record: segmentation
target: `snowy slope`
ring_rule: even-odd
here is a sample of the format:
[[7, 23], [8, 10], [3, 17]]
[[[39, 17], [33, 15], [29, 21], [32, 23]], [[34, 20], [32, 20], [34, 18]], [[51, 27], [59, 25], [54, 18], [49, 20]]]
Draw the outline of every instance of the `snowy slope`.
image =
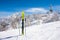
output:
[[[0, 40], [60, 40], [60, 21], [58, 21], [56, 22], [47, 23], [45, 24], [33, 25], [29, 27], [26, 27], [25, 33], [24, 37], [22, 34], [22, 36], [18, 36], [18, 39], [17, 36], [19, 33], [18, 34], [18, 29], [5, 31], [1, 32], [0, 33]], [[12, 36], [13, 36], [13, 37], [12, 38]]]

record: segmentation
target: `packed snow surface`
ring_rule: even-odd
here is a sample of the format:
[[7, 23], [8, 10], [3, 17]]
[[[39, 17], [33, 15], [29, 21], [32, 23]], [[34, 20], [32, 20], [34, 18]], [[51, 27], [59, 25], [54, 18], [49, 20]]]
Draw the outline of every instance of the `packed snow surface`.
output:
[[[60, 21], [55, 22], [47, 23], [37, 25], [33, 25], [25, 28], [25, 34], [23, 35], [22, 36], [20, 31], [20, 36], [18, 36], [19, 34], [19, 30], [17, 29], [11, 29], [6, 31], [0, 32], [0, 40], [60, 40]], [[21, 29], [20, 30], [21, 32]]]

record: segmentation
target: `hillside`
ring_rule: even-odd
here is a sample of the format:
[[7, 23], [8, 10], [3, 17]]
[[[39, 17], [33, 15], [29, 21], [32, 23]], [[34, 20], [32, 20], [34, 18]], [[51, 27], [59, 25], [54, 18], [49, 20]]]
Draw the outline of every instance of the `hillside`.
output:
[[[56, 22], [47, 23], [45, 24], [33, 25], [29, 27], [26, 27], [25, 34], [26, 35], [19, 36], [17, 35], [19, 35], [18, 30], [18, 29], [9, 30], [1, 32], [0, 33], [0, 39], [3, 40], [17, 40], [15, 39], [20, 40], [60, 40], [60, 21], [58, 21]], [[4, 35], [3, 36], [3, 34], [4, 34]], [[20, 33], [20, 35], [21, 35], [21, 34]], [[17, 37], [18, 36], [18, 39]]]

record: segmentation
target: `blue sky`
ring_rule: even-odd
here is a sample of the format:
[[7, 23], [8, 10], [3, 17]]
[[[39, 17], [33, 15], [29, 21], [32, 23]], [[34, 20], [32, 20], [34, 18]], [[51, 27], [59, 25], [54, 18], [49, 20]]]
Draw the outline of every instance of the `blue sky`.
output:
[[49, 9], [50, 4], [51, 4], [55, 7], [59, 7], [58, 10], [60, 7], [60, 0], [0, 0], [0, 16], [3, 15], [8, 15], [9, 13], [9, 15], [15, 12], [16, 12], [29, 9], [30, 8], [42, 8]]

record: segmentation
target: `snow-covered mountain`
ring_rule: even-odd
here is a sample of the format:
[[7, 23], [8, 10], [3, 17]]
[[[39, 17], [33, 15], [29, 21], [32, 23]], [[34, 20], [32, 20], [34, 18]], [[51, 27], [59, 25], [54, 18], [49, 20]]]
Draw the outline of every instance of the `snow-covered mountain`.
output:
[[[57, 12], [49, 12], [51, 11], [48, 12], [44, 14], [43, 13], [41, 14], [37, 14], [25, 15], [25, 27], [37, 24], [42, 23], [48, 23], [56, 21], [60, 21], [60, 14]], [[15, 29], [18, 27], [19, 24], [21, 28], [21, 21], [22, 23], [21, 17], [21, 13], [17, 13], [10, 16], [4, 17], [2, 17], [0, 19], [0, 26], [1, 28], [0, 29], [2, 29], [4, 28], [2, 24], [1, 26], [2, 22], [5, 22], [6, 24], [10, 24], [8, 25], [4, 26], [9, 28], [8, 29], [12, 28]], [[0, 30], [0, 31], [1, 31], [2, 30]]]
[[[14, 14], [10, 16], [4, 17], [0, 17], [0, 40], [60, 40], [60, 14], [57, 12], [52, 12], [48, 11], [50, 12], [39, 14], [37, 14], [25, 15], [25, 21], [24, 19], [25, 25], [25, 35], [24, 36], [19, 36], [19, 34], [21, 35], [21, 27], [22, 25], [21, 14], [19, 13]], [[20, 33], [19, 33], [19, 29], [18, 29], [20, 26]], [[3, 36], [3, 34], [4, 34], [4, 35]]]

